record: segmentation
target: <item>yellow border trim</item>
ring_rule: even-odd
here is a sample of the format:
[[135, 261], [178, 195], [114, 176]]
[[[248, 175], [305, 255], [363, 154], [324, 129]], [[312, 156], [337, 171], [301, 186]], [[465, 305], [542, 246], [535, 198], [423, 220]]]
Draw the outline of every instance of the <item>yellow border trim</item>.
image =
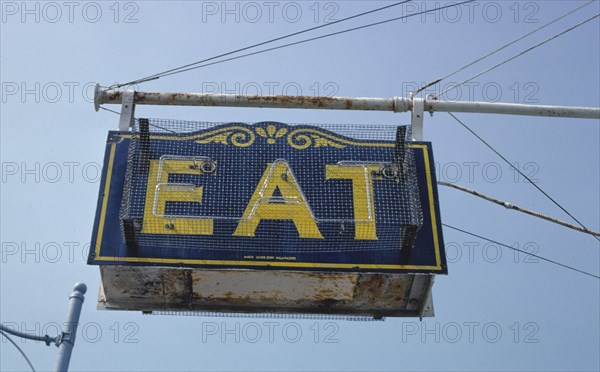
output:
[[[100, 261], [152, 263], [188, 264], [201, 265], [226, 265], [247, 266], [321, 268], [332, 268], [387, 269], [442, 270], [441, 263], [440, 250], [437, 232], [437, 224], [433, 194], [433, 185], [431, 177], [431, 167], [426, 145], [409, 145], [409, 147], [420, 149], [423, 151], [432, 228], [434, 247], [436, 259], [436, 266], [402, 265], [368, 264], [317, 263], [277, 261], [253, 261], [219, 260], [179, 259], [155, 258], [129, 257], [100, 256], [100, 251], [105, 220], [115, 155], [116, 149], [116, 144], [112, 142], [110, 152], [106, 180], [104, 189], [102, 206], [95, 249], [95, 260]], [[162, 137], [152, 139], [167, 139]], [[123, 137], [128, 137], [131, 135], [123, 135]]]
[[105, 185], [102, 196], [103, 198], [102, 206], [98, 228], [98, 233], [96, 238], [95, 257], [96, 260], [101, 259], [100, 252], [105, 220], [108, 201], [113, 169], [115, 152], [116, 152], [116, 143], [112, 143], [109, 156], [109, 160]]
[[287, 138], [288, 144], [292, 147], [298, 149], [297, 145], [293, 142], [294, 138], [310, 133], [319, 135], [332, 141], [335, 141], [346, 145], [368, 147], [390, 147], [394, 148], [396, 144], [388, 143], [380, 143], [358, 142], [353, 141], [341, 138], [342, 137], [334, 136], [316, 129], [304, 128], [289, 131]]
[[[354, 141], [350, 140], [321, 131], [321, 130], [304, 127], [293, 129], [298, 126], [292, 125], [287, 126], [290, 130], [285, 137], [291, 137], [301, 135], [307, 133], [311, 133], [316, 134], [328, 139], [342, 143], [347, 145], [369, 147], [395, 147], [395, 145], [388, 142], [375, 143], [366, 141], [362, 142], [360, 140]], [[251, 129], [237, 125], [233, 125], [203, 133], [184, 136], [175, 136], [163, 135], [159, 136], [151, 134], [150, 139], [157, 140], [199, 140], [203, 139], [232, 130], [240, 130], [244, 132], [250, 132], [252, 135]], [[122, 134], [118, 136], [125, 138], [131, 138], [133, 134]]]
[[421, 147], [423, 151], [425, 168], [426, 175], [427, 181], [427, 187], [429, 202], [430, 213], [432, 226], [432, 232], [435, 250], [436, 260], [436, 267], [441, 268], [441, 262], [438, 239], [437, 224], [434, 201], [433, 192], [433, 183], [431, 179], [431, 171], [428, 151], [426, 145], [412, 145], [413, 148], [417, 147]]

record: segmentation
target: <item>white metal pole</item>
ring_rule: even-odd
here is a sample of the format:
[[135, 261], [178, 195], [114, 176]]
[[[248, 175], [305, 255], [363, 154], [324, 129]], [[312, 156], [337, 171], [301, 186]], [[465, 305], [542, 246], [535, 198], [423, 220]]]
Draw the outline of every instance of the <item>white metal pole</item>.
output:
[[436, 112], [453, 112], [476, 113], [503, 114], [514, 115], [537, 116], [579, 118], [600, 119], [600, 109], [591, 107], [552, 106], [546, 105], [532, 105], [508, 103], [473, 102], [425, 100], [425, 111]]
[[600, 108], [540, 105], [533, 105], [483, 102], [441, 101], [433, 99], [395, 97], [391, 98], [345, 97], [278, 96], [261, 96], [226, 94], [180, 93], [143, 92], [109, 90], [102, 90], [98, 85], [95, 94], [95, 107], [97, 111], [102, 104], [124, 104], [124, 98], [129, 101], [128, 96], [133, 95], [133, 104], [138, 105], [210, 106], [288, 108], [348, 110], [365, 110], [403, 112], [412, 111], [414, 107], [423, 104], [425, 112], [458, 112], [481, 113], [577, 118], [600, 119]]
[[68, 370], [71, 355], [75, 340], [76, 333], [82, 306], [87, 288], [84, 283], [77, 283], [74, 287], [74, 291], [70, 296], [69, 305], [66, 318], [64, 331], [62, 332], [59, 346], [58, 354], [55, 366], [55, 371], [60, 372], [64, 372]]
[[[403, 98], [372, 98], [350, 97], [323, 97], [301, 96], [260, 96], [224, 94], [178, 93], [144, 92], [136, 91], [134, 95], [134, 105], [165, 105], [188, 106], [209, 106], [242, 107], [294, 108], [317, 109], [352, 110], [399, 111], [407, 111], [408, 107]], [[97, 91], [95, 98], [95, 106], [98, 111], [101, 104], [122, 104], [123, 98], [127, 91]], [[395, 107], [398, 103], [401, 107]]]

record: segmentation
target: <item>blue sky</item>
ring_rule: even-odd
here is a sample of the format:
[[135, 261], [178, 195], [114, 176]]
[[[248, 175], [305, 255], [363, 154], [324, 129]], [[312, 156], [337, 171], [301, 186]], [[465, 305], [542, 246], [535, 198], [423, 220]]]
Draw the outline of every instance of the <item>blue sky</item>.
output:
[[[40, 2], [1, 1], [0, 50], [2, 94], [0, 123], [2, 176], [1, 183], [0, 321], [27, 332], [55, 334], [65, 315], [68, 295], [76, 281], [89, 285], [71, 364], [71, 370], [379, 370], [600, 370], [600, 280], [497, 247], [479, 239], [444, 229], [450, 275], [438, 277], [433, 290], [436, 317], [425, 319], [388, 319], [384, 322], [350, 322], [338, 320], [265, 319], [147, 316], [133, 312], [96, 311], [99, 269], [85, 264], [98, 194], [99, 177], [107, 131], [117, 129], [118, 115], [92, 109], [93, 85], [125, 82], [251, 44], [389, 4], [377, 1], [227, 2], [216, 1]], [[155, 91], [287, 94], [381, 97], [405, 96], [408, 92], [462, 66], [489, 51], [577, 7], [581, 1], [495, 1], [475, 3], [439, 13], [417, 17], [144, 83], [138, 90]], [[590, 229], [600, 230], [600, 126], [597, 120], [458, 114], [465, 121]], [[477, 79], [450, 99], [600, 107], [600, 27], [597, 19]], [[455, 190], [440, 188], [440, 203], [443, 222], [598, 275], [600, 271], [600, 243], [592, 237], [496, 206]], [[425, 139], [433, 143], [438, 179], [459, 184], [564, 220], [570, 219], [445, 113], [425, 117]], [[222, 108], [137, 107], [136, 116], [207, 121], [277, 121], [295, 123], [358, 123], [409, 124], [411, 115], [389, 113]], [[460, 81], [599, 12], [599, 1], [441, 84], [428, 93], [442, 92], [450, 81]], [[393, 17], [450, 3], [419, 1], [315, 32], [312, 36]], [[18, 341], [38, 370], [52, 369], [57, 349], [39, 343]], [[27, 370], [27, 364], [8, 342], [0, 341], [0, 370]], [[284, 333], [288, 329], [302, 331], [299, 337]]]

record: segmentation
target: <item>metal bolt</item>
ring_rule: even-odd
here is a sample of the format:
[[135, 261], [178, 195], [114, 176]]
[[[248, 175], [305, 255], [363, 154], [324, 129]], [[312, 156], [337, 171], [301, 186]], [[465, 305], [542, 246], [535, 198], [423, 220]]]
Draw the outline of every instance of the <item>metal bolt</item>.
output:
[[205, 161], [207, 162], [203, 162], [200, 168], [202, 172], [203, 173], [207, 174], [211, 174], [215, 172], [216, 170], [216, 163], [212, 161]]
[[396, 177], [397, 177], [398, 173], [396, 168], [392, 166], [385, 166], [381, 169], [381, 173], [385, 178], [392, 179]]

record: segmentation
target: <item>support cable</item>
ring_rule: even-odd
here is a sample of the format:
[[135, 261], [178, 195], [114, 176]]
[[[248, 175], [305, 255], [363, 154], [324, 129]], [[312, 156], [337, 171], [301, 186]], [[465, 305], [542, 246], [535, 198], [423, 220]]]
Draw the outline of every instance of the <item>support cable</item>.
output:
[[13, 330], [6, 326], [0, 323], [0, 330], [15, 336], [26, 339], [37, 341], [41, 341], [45, 342], [48, 347], [52, 343], [58, 346], [60, 343], [60, 336], [52, 337], [48, 335], [40, 336], [28, 334]]
[[451, 183], [440, 181], [436, 182], [440, 185], [450, 187], [476, 196], [483, 199], [505, 207], [505, 208], [514, 210], [540, 218], [563, 226], [577, 231], [595, 236], [600, 236], [600, 232], [593, 231], [588, 229], [579, 227], [546, 215], [517, 206], [507, 202], [502, 201], [467, 188]]
[[0, 330], [0, 334], [3, 336], [14, 345], [21, 354], [28, 364], [33, 372], [36, 372], [32, 364], [27, 356], [21, 348], [7, 335], [4, 331]]
[[453, 90], [480, 76], [489, 72], [519, 57], [549, 42], [595, 19], [596, 18], [600, 17], [600, 13], [599, 13], [551, 37], [531, 47], [526, 49], [519, 53], [483, 71], [445, 90], [438, 95], [438, 98], [442, 96], [448, 92]]
[[120, 115], [120, 113], [114, 110], [109, 109], [102, 106], [101, 106], [98, 108], [106, 111], [111, 112], [115, 114]]
[[[173, 130], [168, 129], [154, 124], [149, 124], [150, 126], [155, 127], [164, 131], [170, 132], [176, 134], [177, 134], [177, 132]], [[115, 114], [120, 115], [120, 113], [116, 111], [102, 107], [101, 105], [99, 108]]]
[[[420, 15], [457, 6], [475, 1], [476, 0], [468, 0], [457, 3], [453, 3], [443, 6], [423, 11], [389, 19], [347, 29], [323, 35], [289, 43], [233, 57], [208, 63], [200, 64], [223, 56], [229, 55], [242, 50], [246, 50], [255, 47], [255, 45], [244, 48], [190, 64], [169, 70], [162, 73], [155, 74], [148, 77], [121, 84], [111, 86], [108, 89], [118, 88], [123, 86], [142, 83], [147, 81], [154, 80], [164, 77], [208, 66], [242, 58], [288, 47], [322, 39], [329, 37], [363, 29], [395, 21], [401, 20]], [[259, 43], [259, 45], [263, 45], [271, 41]]]
[[[576, 218], [559, 203], [547, 193], [543, 190], [518, 168], [513, 166], [513, 164], [506, 158], [495, 149], [486, 141], [469, 127], [462, 121], [458, 119], [455, 115], [450, 112], [448, 114], [473, 135], [478, 139], [498, 156], [506, 163], [517, 172], [522, 176], [532, 185], [545, 196], [554, 204], [560, 208], [564, 212], [569, 216], [583, 228], [583, 229], [590, 230], [585, 226]], [[593, 236], [599, 241], [600, 243], [600, 239], [598, 236]]]
[[500, 246], [508, 248], [528, 255], [554, 264], [585, 275], [590, 276], [597, 279], [600, 279], [600, 276], [592, 274], [582, 270], [573, 267], [568, 265], [563, 264], [553, 260], [531, 253], [525, 251], [496, 241], [464, 230], [444, 223], [442, 223], [442, 226], [455, 230], [474, 237], [496, 244]]
[[192, 63], [168, 70], [126, 83], [111, 86], [109, 89], [122, 87], [128, 85], [130, 85], [147, 81], [157, 79], [162, 75], [210, 61], [216, 59], [264, 45], [312, 31], [357, 18], [383, 10], [404, 4], [414, 0], [405, 0], [389, 5], [385, 6], [361, 13], [338, 20], [292, 33], [272, 39], [228, 52]]
[[419, 89], [413, 93], [415, 95], [428, 88], [433, 85], [435, 85], [448, 78], [487, 58], [531, 35], [561, 20], [579, 10], [595, 2], [595, 0], [590, 0], [590, 1], [557, 18], [537, 28], [502, 46], [475, 60], [452, 72], [448, 74], [443, 77], [433, 81], [427, 84]]

